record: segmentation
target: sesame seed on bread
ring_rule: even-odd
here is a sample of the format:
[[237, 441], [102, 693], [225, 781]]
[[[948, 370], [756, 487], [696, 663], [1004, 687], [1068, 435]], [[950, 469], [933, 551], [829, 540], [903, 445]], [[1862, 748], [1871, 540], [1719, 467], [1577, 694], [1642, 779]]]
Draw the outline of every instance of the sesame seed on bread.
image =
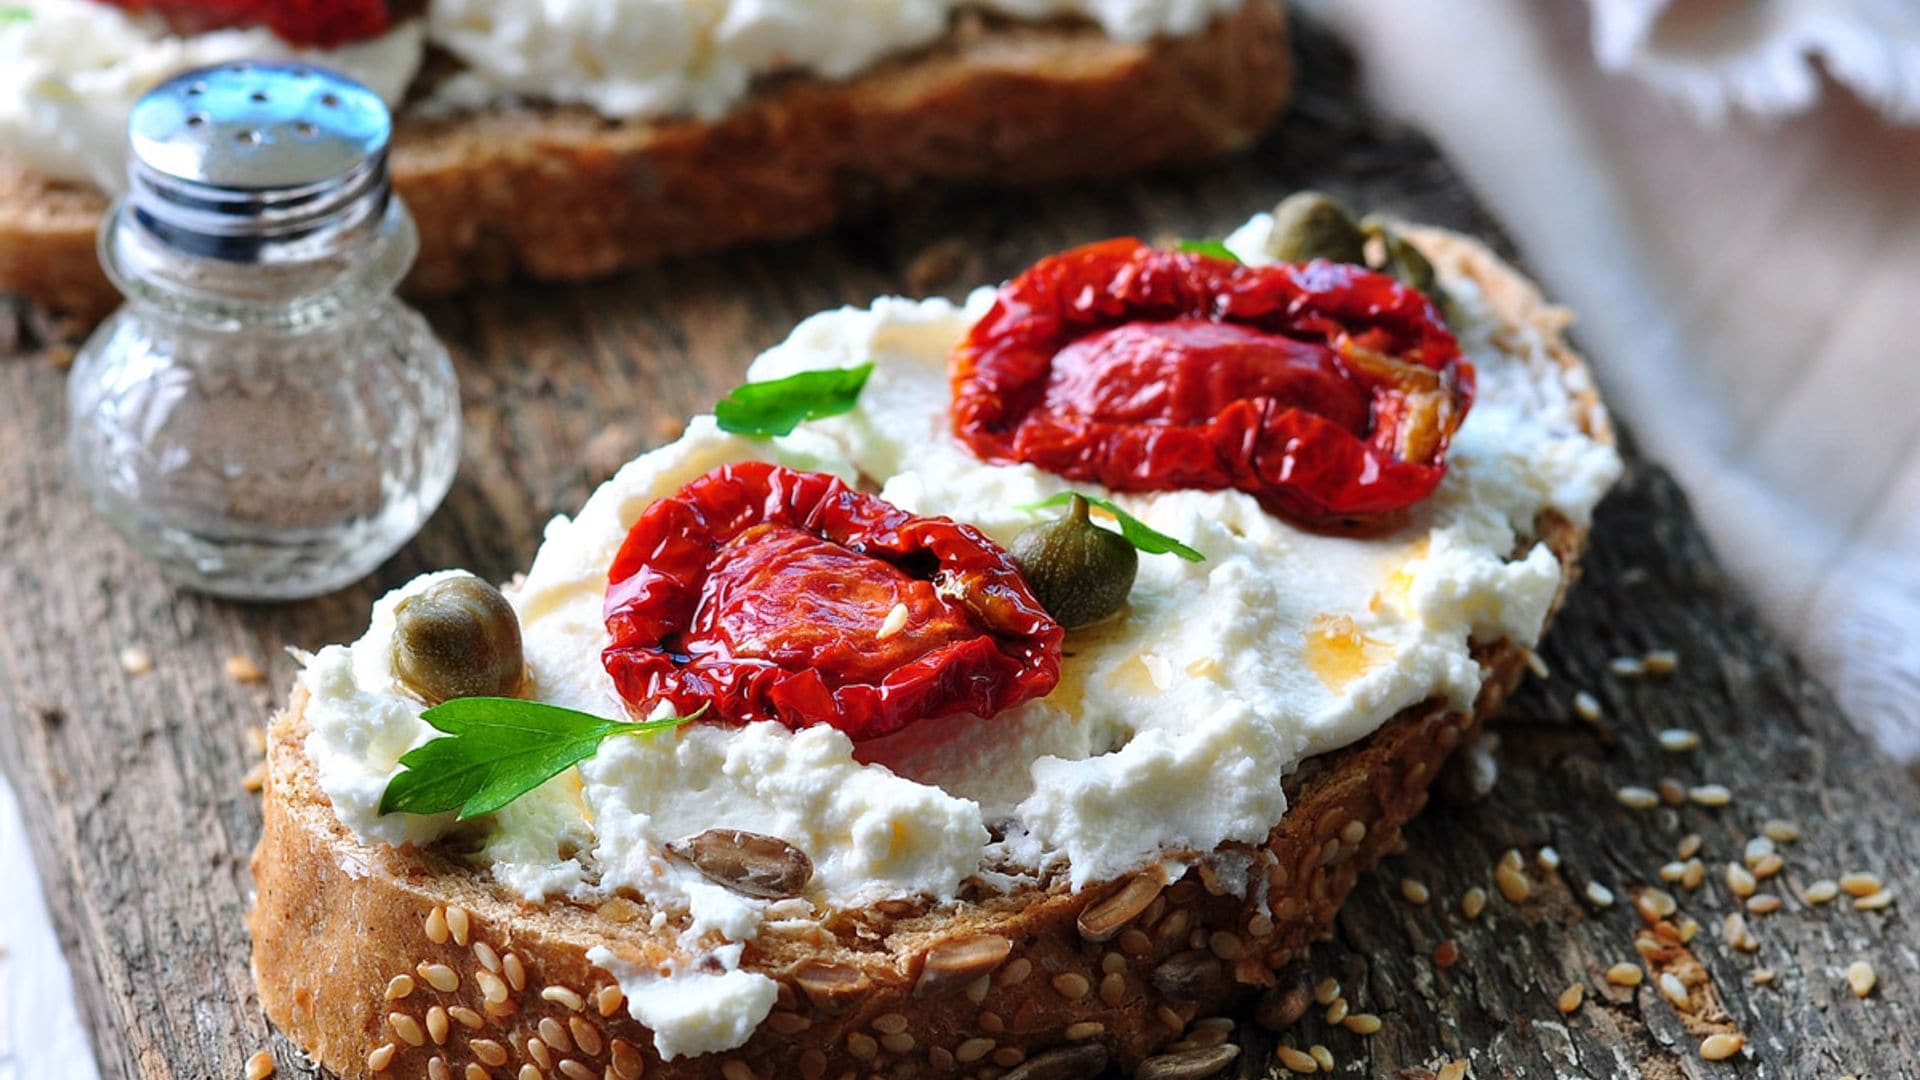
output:
[[[842, 82], [788, 75], [765, 80], [750, 98], [717, 121], [613, 122], [586, 108], [515, 107], [431, 120], [402, 109], [392, 151], [393, 182], [419, 224], [423, 247], [408, 284], [415, 294], [443, 293], [517, 277], [583, 280], [664, 257], [809, 233], [877, 198], [933, 182], [1028, 184], [1207, 159], [1249, 143], [1273, 121], [1289, 94], [1291, 68], [1284, 16], [1276, 0], [1252, 0], [1197, 35], [1119, 42], [1086, 22], [1035, 23], [964, 15], [944, 42]], [[0, 288], [87, 322], [107, 313], [119, 300], [97, 265], [93, 240], [107, 199], [95, 189], [38, 175], [0, 154]]]
[[[1022, 1080], [1089, 1076], [1170, 1053], [1195, 1060], [1228, 1056], [1207, 1019], [1275, 983], [1275, 972], [1325, 932], [1357, 876], [1394, 848], [1450, 752], [1500, 707], [1529, 665], [1525, 648], [1501, 640], [1474, 645], [1486, 678], [1471, 715], [1434, 701], [1405, 710], [1361, 742], [1308, 760], [1285, 781], [1291, 807], [1262, 845], [1234, 852], [1254, 873], [1243, 897], [1204, 863], [1173, 883], [1147, 873], [1072, 891], [1061, 881], [1000, 895], [984, 890], [940, 907], [906, 901], [828, 914], [813, 924], [771, 924], [746, 949], [742, 966], [775, 979], [777, 1006], [744, 1046], [722, 1053], [662, 1062], [645, 1027], [628, 1016], [614, 979], [585, 958], [595, 945], [640, 961], [664, 962], [673, 950], [676, 928], [651, 929], [644, 898], [617, 897], [592, 909], [563, 902], [530, 906], [477, 870], [440, 852], [362, 843], [336, 819], [305, 753], [304, 698], [298, 693], [270, 732], [264, 833], [255, 854], [254, 968], [265, 1012], [293, 1040], [340, 1076], [690, 1078], [994, 1075]], [[1561, 335], [1567, 319], [1527, 281], [1478, 243], [1438, 229], [1408, 230], [1444, 274], [1472, 277], [1503, 327], [1535, 329], [1580, 388], [1590, 384]], [[1534, 528], [1562, 564], [1561, 598], [1575, 578], [1586, 531], [1550, 512]], [[1613, 437], [1596, 397], [1578, 392], [1589, 435], [1610, 443]]]

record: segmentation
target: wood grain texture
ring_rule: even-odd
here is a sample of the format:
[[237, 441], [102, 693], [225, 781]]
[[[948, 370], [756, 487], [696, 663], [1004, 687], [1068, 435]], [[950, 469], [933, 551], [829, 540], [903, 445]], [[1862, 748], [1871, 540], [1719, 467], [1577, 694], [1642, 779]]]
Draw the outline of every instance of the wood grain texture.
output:
[[[1288, 124], [1232, 168], [1054, 190], [1028, 197], [928, 193], [889, 215], [814, 241], [676, 264], [589, 289], [498, 292], [428, 309], [460, 362], [468, 430], [461, 479], [422, 535], [372, 579], [320, 601], [273, 607], [240, 606], [176, 594], [84, 510], [63, 470], [62, 373], [38, 355], [0, 361], [0, 757], [19, 792], [105, 1075], [171, 1080], [238, 1076], [252, 1051], [272, 1047], [285, 1077], [314, 1075], [266, 1026], [254, 1004], [242, 917], [260, 808], [240, 784], [255, 758], [243, 733], [283, 700], [296, 667], [281, 651], [356, 637], [374, 596], [421, 571], [456, 564], [502, 579], [527, 563], [547, 517], [573, 509], [624, 457], [669, 438], [806, 313], [888, 292], [950, 290], [1002, 277], [1049, 249], [1112, 235], [1215, 236], [1299, 185], [1327, 187], [1354, 203], [1488, 235], [1494, 226], [1423, 139], [1370, 117], [1355, 99], [1339, 50], [1305, 30], [1301, 95]], [[1410, 851], [1362, 881], [1313, 970], [1339, 976], [1355, 1008], [1380, 1014], [1386, 1028], [1365, 1040], [1312, 1018], [1281, 1038], [1292, 1045], [1327, 1044], [1346, 1076], [1411, 1077], [1454, 1057], [1470, 1059], [1474, 1076], [1915, 1076], [1920, 933], [1903, 907], [1920, 893], [1920, 790], [1875, 756], [1727, 587], [1678, 493], [1660, 471], [1640, 462], [1596, 524], [1591, 570], [1544, 651], [1554, 676], [1522, 690], [1503, 729], [1502, 780], [1490, 797], [1466, 807], [1437, 806], [1410, 831]], [[1630, 889], [1649, 882], [1687, 831], [1700, 832], [1713, 874], [1679, 904], [1706, 927], [1692, 943], [1725, 1015], [1707, 1024], [1748, 1034], [1744, 1064], [1701, 1063], [1693, 1030], [1650, 988], [1602, 991], [1598, 973], [1634, 956]], [[1767, 816], [1797, 819], [1806, 837], [1785, 847], [1788, 886], [1858, 868], [1880, 872], [1901, 898], [1882, 912], [1807, 907], [1775, 879], [1786, 909], [1751, 921], [1761, 949], [1752, 957], [1719, 941], [1719, 915], [1732, 906], [1718, 870]], [[1611, 792], [1665, 776], [1731, 787], [1730, 807], [1626, 811]], [[1509, 846], [1526, 852], [1535, 897], [1515, 906], [1496, 896], [1478, 921], [1456, 914], [1466, 887], [1491, 887], [1494, 861]], [[1681, 653], [1672, 676], [1629, 681], [1607, 673], [1607, 659], [1663, 646]], [[1273, 1073], [1272, 1037], [1243, 1024], [1242, 1077]], [[1857, 957], [1876, 964], [1880, 987], [1864, 1002], [1846, 992], [1841, 970]], [[1699, 730], [1703, 747], [1682, 756], [1659, 751], [1653, 734], [1667, 725]], [[222, 669], [229, 655], [248, 655], [269, 669], [268, 684], [235, 684]], [[1596, 912], [1571, 897], [1589, 878], [1607, 884], [1623, 902]], [[1597, 695], [1607, 718], [1602, 728], [1575, 719], [1568, 702], [1581, 687]], [[1552, 1001], [1572, 981], [1589, 985], [1587, 1005], [1563, 1018]], [[155, 669], [130, 676], [116, 656], [127, 645], [146, 650]], [[1425, 881], [1434, 899], [1422, 907], [1400, 899], [1401, 875]], [[1460, 963], [1441, 971], [1430, 956], [1443, 940], [1457, 941]], [[1543, 843], [1565, 857], [1557, 875], [1532, 866]], [[1770, 990], [1748, 984], [1761, 964], [1781, 973]]]

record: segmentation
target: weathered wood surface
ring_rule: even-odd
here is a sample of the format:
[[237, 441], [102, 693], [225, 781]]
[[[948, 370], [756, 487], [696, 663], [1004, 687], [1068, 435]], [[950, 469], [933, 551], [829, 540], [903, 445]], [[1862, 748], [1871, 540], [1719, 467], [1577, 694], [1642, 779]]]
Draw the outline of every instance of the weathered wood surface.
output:
[[[1290, 121], [1241, 163], [1202, 174], [1096, 184], [1027, 196], [939, 195], [820, 240], [678, 264], [581, 291], [531, 289], [480, 296], [429, 310], [459, 356], [468, 426], [462, 477], [423, 535], [371, 580], [320, 601], [276, 607], [239, 606], [176, 594], [85, 512], [62, 469], [62, 374], [41, 355], [0, 361], [0, 761], [18, 787], [105, 1075], [188, 1080], [237, 1076], [250, 1052], [271, 1046], [286, 1077], [313, 1074], [258, 1015], [248, 973], [246, 857], [259, 830], [257, 798], [241, 789], [255, 756], [244, 735], [285, 696], [295, 667], [280, 651], [355, 637], [378, 593], [425, 569], [457, 564], [500, 579], [526, 564], [549, 515], [572, 509], [623, 457], [668, 438], [805, 313], [890, 292], [923, 290], [939, 263], [955, 263], [940, 289], [1000, 278], [1042, 252], [1107, 235], [1214, 236], [1294, 187], [1320, 185], [1363, 205], [1487, 234], [1493, 225], [1426, 142], [1365, 113], [1336, 47], [1309, 35], [1303, 93]], [[1919, 1052], [1920, 936], [1906, 906], [1920, 900], [1920, 790], [1871, 750], [1729, 591], [1678, 493], [1659, 470], [1642, 463], [1600, 516], [1589, 574], [1544, 651], [1554, 674], [1523, 689], [1503, 726], [1502, 780], [1489, 798], [1465, 807], [1438, 805], [1409, 832], [1410, 851], [1363, 881], [1312, 969], [1338, 975], [1355, 1010], [1380, 1014], [1385, 1030], [1365, 1039], [1310, 1018], [1283, 1040], [1330, 1047], [1344, 1076], [1404, 1077], [1464, 1057], [1476, 1076], [1912, 1077]], [[1687, 831], [1703, 835], [1710, 881], [1679, 904], [1705, 927], [1692, 945], [1719, 1002], [1710, 1023], [1684, 1020], [1652, 988], [1606, 989], [1599, 973], [1634, 956], [1630, 889], [1649, 882]], [[1733, 907], [1720, 872], [1765, 817], [1794, 818], [1807, 835], [1783, 848], [1788, 871], [1762, 888], [1786, 900], [1783, 912], [1750, 919], [1761, 948], [1751, 956], [1720, 940], [1720, 916]], [[1878, 913], [1803, 903], [1800, 888], [1852, 868], [1880, 872], [1900, 899]], [[1626, 811], [1611, 793], [1664, 776], [1731, 787], [1731, 806]], [[1457, 914], [1468, 886], [1491, 888], [1495, 859], [1510, 846], [1526, 852], [1535, 897], [1516, 906], [1496, 895], [1477, 921]], [[1608, 658], [1664, 647], [1680, 652], [1680, 668], [1668, 678], [1629, 680], [1607, 673]], [[1696, 1043], [1707, 1029], [1745, 1031], [1750, 1051], [1731, 1065], [1703, 1064]], [[1272, 1038], [1243, 1025], [1242, 1076], [1273, 1073]], [[1864, 1002], [1847, 992], [1841, 972], [1855, 958], [1873, 962], [1880, 987]], [[1699, 751], [1665, 754], [1653, 739], [1667, 725], [1701, 732]], [[222, 668], [236, 654], [268, 667], [268, 684], [236, 684]], [[1590, 878], [1611, 887], [1622, 903], [1598, 912], [1572, 897]], [[1583, 687], [1602, 703], [1604, 727], [1574, 718], [1569, 701]], [[1563, 1018], [1553, 1000], [1571, 982], [1588, 985], [1587, 1005]], [[155, 669], [131, 676], [116, 656], [126, 646], [149, 652]], [[1401, 898], [1402, 875], [1425, 881], [1434, 900], [1418, 907]], [[1543, 843], [1565, 858], [1557, 875], [1533, 867]], [[1430, 956], [1447, 939], [1462, 958], [1442, 971]], [[1749, 983], [1761, 965], [1779, 972], [1770, 989]]]

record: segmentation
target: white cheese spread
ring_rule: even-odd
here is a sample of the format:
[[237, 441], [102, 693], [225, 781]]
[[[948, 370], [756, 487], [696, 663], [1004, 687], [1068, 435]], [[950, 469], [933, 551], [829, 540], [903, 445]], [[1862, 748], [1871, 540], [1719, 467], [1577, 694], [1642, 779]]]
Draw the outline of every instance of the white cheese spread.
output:
[[190, 68], [239, 59], [297, 59], [341, 70], [367, 83], [392, 105], [401, 102], [419, 69], [426, 43], [446, 51], [462, 68], [438, 86], [423, 107], [438, 111], [484, 108], [501, 102], [532, 101], [589, 106], [614, 120], [681, 115], [715, 119], [741, 100], [757, 77], [797, 71], [837, 80], [857, 75], [883, 59], [932, 43], [946, 33], [956, 10], [969, 7], [1032, 20], [1068, 16], [1090, 19], [1121, 41], [1195, 33], [1245, 0], [430, 0], [426, 15], [373, 40], [338, 48], [295, 50], [263, 29], [228, 30], [188, 36], [172, 35], [162, 23], [92, 0], [21, 0], [22, 17], [0, 22], [0, 148], [39, 172], [118, 191], [124, 186], [125, 124], [132, 105], [149, 87]]
[[[1475, 639], [1535, 643], [1560, 580], [1558, 561], [1529, 535], [1537, 514], [1551, 508], [1582, 524], [1621, 469], [1615, 451], [1582, 433], [1573, 379], [1526, 328], [1494, 345], [1471, 282], [1449, 283], [1467, 316], [1461, 342], [1478, 369], [1479, 397], [1454, 442], [1446, 481], [1394, 532], [1365, 540], [1303, 531], [1267, 513], [1245, 493], [1184, 491], [1111, 497], [1153, 527], [1201, 551], [1203, 563], [1145, 555], [1126, 611], [1112, 622], [1070, 636], [1060, 685], [1050, 696], [985, 721], [920, 725], [858, 748], [833, 729], [700, 725], [619, 741], [499, 815], [482, 854], [497, 877], [532, 900], [636, 889], [660, 910], [686, 914], [683, 971], [638, 971], [605, 957], [643, 1021], [687, 1054], [728, 1048], [745, 1039], [702, 994], [755, 1004], [770, 993], [730, 947], [796, 910], [736, 895], [663, 858], [664, 844], [711, 827], [775, 834], [807, 850], [817, 869], [798, 915], [904, 895], [950, 900], [968, 877], [1005, 884], [1060, 874], [1077, 887], [1154, 865], [1179, 866], [1227, 841], [1260, 841], [1287, 810], [1278, 780], [1305, 758], [1363, 738], [1401, 709], [1436, 696], [1468, 709], [1482, 679], [1469, 647]], [[595, 493], [577, 517], [553, 522], [526, 578], [509, 596], [520, 614], [535, 698], [607, 716], [622, 708], [599, 658], [608, 638], [601, 617], [607, 569], [633, 521], [653, 501], [722, 463], [755, 458], [871, 479], [901, 508], [972, 522], [1004, 544], [1037, 517], [1015, 507], [1076, 486], [1031, 467], [982, 464], [948, 430], [946, 355], [993, 298], [981, 289], [964, 305], [895, 299], [814, 316], [750, 368], [755, 380], [873, 360], [874, 372], [854, 411], [763, 442], [726, 435], [699, 416], [680, 440], [638, 458]], [[367, 840], [428, 840], [449, 824], [437, 819], [379, 817], [377, 800], [401, 753], [431, 735], [414, 704], [391, 687], [392, 603], [428, 577], [381, 601], [365, 638], [321, 651], [307, 667], [309, 752], [342, 821]], [[1254, 263], [1271, 221], [1262, 216], [1232, 236], [1230, 246]]]

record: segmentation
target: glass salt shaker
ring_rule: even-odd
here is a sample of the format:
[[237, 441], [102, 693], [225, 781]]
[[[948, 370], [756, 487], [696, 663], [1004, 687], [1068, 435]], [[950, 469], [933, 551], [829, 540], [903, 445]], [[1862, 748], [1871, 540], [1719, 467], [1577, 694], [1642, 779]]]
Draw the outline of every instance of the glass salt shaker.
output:
[[69, 381], [69, 448], [75, 476], [101, 514], [175, 581], [191, 589], [243, 599], [294, 599], [326, 593], [366, 575], [412, 537], [445, 496], [458, 466], [460, 417], [457, 381], [447, 353], [418, 313], [392, 295], [417, 252], [418, 233], [387, 179], [391, 115], [377, 95], [341, 75], [303, 65], [235, 63], [193, 72], [161, 85], [140, 100], [130, 119], [129, 193], [115, 202], [102, 227], [99, 250], [106, 271], [128, 302], [82, 346]]

